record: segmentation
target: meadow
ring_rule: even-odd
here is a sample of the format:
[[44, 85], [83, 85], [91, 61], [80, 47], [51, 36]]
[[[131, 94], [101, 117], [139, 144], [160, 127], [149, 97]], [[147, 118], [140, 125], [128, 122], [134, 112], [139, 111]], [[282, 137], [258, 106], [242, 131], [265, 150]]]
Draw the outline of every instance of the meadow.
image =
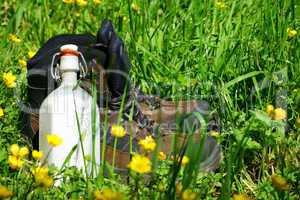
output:
[[[275, 0], [229, 0], [223, 1], [197, 0], [119, 0], [115, 1], [101, 0], [60, 0], [56, 1], [44, 0], [0, 0], [0, 154], [0, 199], [122, 199], [232, 199], [237, 200], [260, 199], [300, 199], [300, 8], [300, 1], [294, 0], [279, 1]], [[201, 117], [203, 135], [212, 135], [222, 148], [222, 159], [218, 168], [210, 173], [199, 170], [199, 159], [196, 155], [201, 152], [201, 145], [189, 141], [185, 147], [189, 162], [183, 163], [183, 155], [175, 158], [170, 155], [162, 158], [157, 151], [153, 153], [151, 170], [137, 171], [132, 167], [127, 177], [113, 172], [106, 174], [102, 170], [95, 179], [72, 167], [67, 167], [62, 170], [54, 168], [41, 168], [38, 154], [21, 132], [20, 109], [20, 102], [26, 102], [26, 61], [52, 36], [64, 33], [96, 33], [103, 19], [111, 19], [117, 32], [124, 41], [132, 64], [130, 77], [134, 85], [138, 86], [145, 94], [156, 95], [163, 99], [174, 100], [204, 100], [209, 103], [211, 112], [217, 113], [220, 123], [220, 132], [212, 134], [206, 131], [207, 120]], [[60, 177], [64, 182], [58, 186], [52, 183]], [[12, 160], [17, 153], [20, 160]]]

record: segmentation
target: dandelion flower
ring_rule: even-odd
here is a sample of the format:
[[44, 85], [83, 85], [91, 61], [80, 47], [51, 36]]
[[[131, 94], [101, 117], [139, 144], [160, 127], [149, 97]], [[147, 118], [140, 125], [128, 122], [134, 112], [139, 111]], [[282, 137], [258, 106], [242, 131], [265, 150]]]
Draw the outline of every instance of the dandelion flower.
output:
[[19, 169], [23, 166], [23, 162], [20, 158], [20, 157], [15, 156], [11, 155], [8, 157], [8, 163], [11, 169], [15, 170]]
[[215, 7], [219, 9], [226, 9], [227, 7], [227, 5], [222, 1], [216, 1], [215, 3]]
[[120, 138], [125, 136], [126, 132], [126, 130], [124, 129], [125, 128], [119, 125], [114, 125], [116, 124], [112, 125], [111, 130], [111, 134], [115, 137], [116, 137]]
[[139, 141], [139, 143], [143, 150], [151, 152], [155, 150], [156, 144], [153, 138], [151, 137], [153, 136], [146, 136], [146, 138], [144, 139]]
[[196, 195], [195, 191], [194, 193], [191, 189], [187, 189], [183, 191], [182, 196], [182, 200], [195, 200], [197, 195]]
[[10, 41], [16, 43], [20, 43], [21, 41], [21, 40], [17, 35], [13, 34], [9, 34], [8, 38], [9, 40]]
[[287, 115], [286, 111], [284, 109], [280, 108], [276, 108], [274, 111], [273, 118], [275, 120], [282, 120], [286, 119]]
[[0, 107], [0, 118], [4, 116], [4, 109]]
[[28, 53], [28, 57], [29, 59], [33, 58], [36, 53], [36, 51], [34, 51], [30, 50]]
[[274, 107], [273, 105], [269, 104], [268, 106], [267, 104], [266, 111], [266, 113], [270, 116], [268, 117], [273, 117]]
[[96, 5], [98, 5], [102, 3], [102, 1], [100, 0], [93, 0], [93, 3]]
[[59, 136], [54, 134], [49, 134], [51, 135], [47, 135], [47, 140], [50, 146], [55, 147], [56, 147], [62, 144], [63, 142], [63, 141]]
[[80, 7], [86, 6], [88, 2], [85, 0], [76, 0], [77, 5], [82, 6]]
[[19, 65], [23, 68], [26, 68], [27, 64], [26, 60], [22, 59], [19, 59], [18, 61]]
[[250, 199], [246, 194], [240, 193], [242, 194], [234, 194], [232, 198], [234, 200], [250, 200]]
[[279, 175], [274, 174], [271, 176], [272, 184], [276, 189], [281, 190], [287, 190], [289, 188], [288, 183], [285, 178]]
[[3, 80], [6, 86], [6, 87], [11, 88], [17, 87], [16, 86], [16, 76], [11, 73], [13, 72], [6, 72], [8, 73], [4, 73], [3, 76]]
[[3, 199], [11, 197], [13, 194], [7, 187], [0, 185], [0, 199]]
[[43, 156], [43, 151], [41, 151], [33, 150], [32, 153], [32, 157], [36, 160], [38, 160], [42, 158]]
[[160, 151], [158, 154], [158, 159], [161, 160], [166, 160], [166, 154], [164, 152]]
[[296, 36], [297, 35], [297, 31], [292, 28], [287, 28], [287, 32], [289, 37], [291, 37], [291, 38]]
[[64, 3], [69, 4], [75, 3], [75, 0], [63, 0]]
[[9, 149], [10, 153], [14, 156], [19, 156], [19, 154], [20, 148], [18, 144], [12, 144]]
[[140, 155], [137, 154], [133, 156], [128, 166], [130, 169], [141, 174], [150, 172], [151, 170], [151, 161], [147, 157]]
[[27, 147], [24, 147], [20, 148], [19, 153], [19, 155], [22, 159], [22, 157], [26, 157], [29, 153], [29, 151]]

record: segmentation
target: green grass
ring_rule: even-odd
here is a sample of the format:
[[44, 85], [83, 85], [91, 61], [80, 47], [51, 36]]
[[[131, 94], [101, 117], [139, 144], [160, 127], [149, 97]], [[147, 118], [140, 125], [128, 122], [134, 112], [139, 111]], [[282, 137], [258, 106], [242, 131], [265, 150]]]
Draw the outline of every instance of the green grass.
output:
[[[4, 109], [4, 116], [0, 118], [0, 185], [8, 186], [15, 194], [15, 199], [23, 199], [26, 194], [28, 199], [65, 199], [69, 196], [77, 200], [80, 195], [90, 199], [94, 190], [108, 187], [123, 193], [131, 199], [168, 199], [179, 198], [175, 193], [175, 182], [182, 181], [184, 189], [189, 188], [198, 193], [198, 199], [230, 199], [233, 193], [244, 193], [254, 199], [300, 199], [300, 159], [300, 129], [295, 126], [295, 122], [300, 113], [300, 2], [296, 0], [277, 1], [233, 0], [224, 1], [226, 8], [219, 8], [214, 1], [204, 0], [199, 1], [191, 0], [114, 1], [102, 0], [101, 5], [93, 5], [91, 0], [86, 7], [65, 4], [61, 1], [37, 0], [19, 2], [0, 0], [0, 37], [0, 107]], [[141, 88], [143, 92], [174, 100], [183, 99], [203, 99], [209, 102], [212, 110], [216, 111], [220, 117], [222, 130], [218, 142], [222, 144], [223, 158], [220, 168], [216, 172], [208, 173], [196, 173], [197, 164], [181, 169], [170, 160], [155, 167], [153, 176], [145, 178], [133, 174], [127, 181], [115, 175], [111, 177], [86, 180], [83, 174], [71, 168], [66, 168], [63, 174], [66, 181], [63, 185], [46, 190], [33, 186], [35, 181], [23, 172], [11, 172], [7, 163], [7, 149], [12, 143], [29, 144], [20, 131], [19, 110], [18, 102], [26, 99], [26, 71], [19, 66], [18, 59], [27, 59], [28, 50], [36, 50], [53, 35], [64, 33], [83, 33], [90, 32], [94, 35], [105, 17], [112, 20], [118, 33], [125, 42], [132, 63], [131, 76], [133, 83]], [[278, 123], [272, 120], [263, 112], [267, 104], [272, 104], [287, 110], [288, 115], [286, 123]], [[285, 191], [277, 190], [272, 184], [271, 177], [274, 173], [282, 175], [289, 182], [289, 189]], [[7, 89], [2, 80], [2, 74], [9, 71], [17, 75], [17, 89]], [[8, 40], [9, 34], [16, 34], [22, 39], [21, 43], [15, 44]], [[293, 28], [299, 32], [295, 37], [288, 37], [287, 28]], [[189, 143], [188, 154], [196, 150], [200, 151], [198, 145]], [[131, 3], [136, 3], [139, 7], [138, 11], [132, 9]]]

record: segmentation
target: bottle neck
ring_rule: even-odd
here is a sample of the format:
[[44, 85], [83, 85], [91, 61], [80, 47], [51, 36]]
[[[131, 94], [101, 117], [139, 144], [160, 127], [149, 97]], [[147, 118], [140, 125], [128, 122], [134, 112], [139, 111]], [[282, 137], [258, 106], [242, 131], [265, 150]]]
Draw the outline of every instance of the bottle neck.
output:
[[67, 72], [63, 72], [62, 75], [62, 84], [60, 85], [71, 86], [75, 86], [77, 83], [77, 75], [76, 71], [65, 71]]

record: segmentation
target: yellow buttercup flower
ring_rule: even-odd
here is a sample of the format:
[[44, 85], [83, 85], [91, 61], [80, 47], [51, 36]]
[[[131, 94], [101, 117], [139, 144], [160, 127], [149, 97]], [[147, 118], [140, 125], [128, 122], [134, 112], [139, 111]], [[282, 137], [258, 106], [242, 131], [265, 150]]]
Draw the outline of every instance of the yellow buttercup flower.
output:
[[26, 68], [27, 64], [26, 60], [22, 59], [19, 59], [18, 61], [19, 65], [23, 68]]
[[75, 3], [75, 0], [63, 0], [64, 3], [69, 4]]
[[116, 137], [120, 138], [125, 136], [126, 134], [126, 130], [124, 129], [125, 128], [119, 125], [114, 125], [116, 124], [112, 125], [111, 130], [111, 134], [115, 137]]
[[209, 135], [216, 138], [220, 136], [220, 133], [217, 131], [213, 130], [209, 132]]
[[101, 4], [103, 2], [100, 0], [93, 0], [93, 3], [97, 5]]
[[285, 178], [279, 175], [274, 174], [271, 176], [272, 184], [276, 189], [281, 190], [288, 190], [289, 186], [288, 187], [288, 183]]
[[0, 107], [0, 117], [1, 119], [4, 115], [4, 109]]
[[32, 171], [33, 175], [34, 175], [35, 181], [37, 184], [46, 188], [51, 186], [53, 183], [53, 179], [49, 176], [48, 171], [49, 171], [47, 167], [38, 167]]
[[286, 119], [287, 115], [287, 114], [285, 110], [281, 108], [276, 108], [274, 111], [273, 115], [273, 119], [276, 120], [282, 120]]
[[33, 58], [36, 53], [36, 51], [34, 51], [30, 50], [28, 53], [28, 57], [29, 59]]
[[[184, 155], [182, 159], [181, 165], [184, 166], [189, 163], [189, 157], [188, 157]], [[180, 158], [181, 157], [177, 158], [180, 159]]]
[[42, 158], [43, 156], [43, 151], [41, 151], [33, 150], [32, 153], [32, 157], [36, 160], [38, 160]]
[[242, 194], [234, 194], [232, 198], [234, 200], [250, 200], [250, 199], [246, 194], [240, 193]]
[[191, 189], [188, 189], [184, 190], [181, 196], [182, 198], [182, 200], [195, 200], [197, 196], [195, 192], [194, 193]]
[[287, 32], [289, 37], [295, 37], [297, 35], [297, 31], [295, 29], [291, 28], [287, 28]]
[[19, 153], [19, 155], [22, 159], [22, 157], [26, 157], [29, 153], [29, 151], [27, 147], [24, 147], [20, 148]]
[[139, 4], [133, 3], [131, 5], [132, 10], [137, 13], [141, 12], [140, 11], [140, 7], [137, 5]]
[[140, 146], [141, 146], [144, 151], [148, 151], [150, 152], [155, 150], [156, 144], [153, 138], [151, 137], [153, 136], [146, 136], [146, 138], [144, 139], [139, 141]]
[[86, 6], [88, 2], [85, 0], [76, 0], [77, 5], [82, 6]]
[[142, 174], [145, 173], [149, 173], [151, 170], [151, 161], [147, 157], [140, 155], [137, 154], [133, 156], [128, 166], [130, 169], [134, 171]]
[[19, 154], [20, 148], [18, 144], [12, 144], [9, 149], [10, 153], [14, 156], [19, 156]]
[[215, 7], [219, 9], [226, 9], [228, 6], [222, 1], [216, 1], [215, 3]]
[[161, 151], [158, 153], [158, 159], [161, 160], [166, 160], [166, 156], [167, 157], [165, 153]]
[[274, 106], [270, 104], [268, 105], [267, 105], [266, 109], [266, 113], [271, 117], [273, 117], [274, 110]]
[[20, 43], [21, 41], [21, 40], [17, 35], [13, 34], [9, 34], [8, 38], [9, 40], [10, 41], [16, 43]]
[[47, 135], [47, 140], [49, 145], [53, 147], [56, 147], [62, 144], [63, 142], [63, 141], [59, 136], [54, 134], [49, 134], [51, 135]]
[[0, 199], [3, 199], [11, 197], [13, 194], [7, 187], [0, 185]]
[[114, 191], [108, 188], [106, 188], [102, 190], [98, 190], [94, 191], [94, 196], [96, 200], [119, 200], [123, 199], [122, 194], [119, 192]]
[[4, 73], [3, 76], [3, 80], [6, 86], [6, 87], [11, 88], [17, 87], [16, 86], [16, 76], [11, 73], [13, 72], [6, 72], [8, 73]]
[[11, 169], [16, 170], [20, 169], [23, 165], [23, 162], [20, 157], [15, 156], [11, 155], [9, 155], [8, 159], [8, 163]]

